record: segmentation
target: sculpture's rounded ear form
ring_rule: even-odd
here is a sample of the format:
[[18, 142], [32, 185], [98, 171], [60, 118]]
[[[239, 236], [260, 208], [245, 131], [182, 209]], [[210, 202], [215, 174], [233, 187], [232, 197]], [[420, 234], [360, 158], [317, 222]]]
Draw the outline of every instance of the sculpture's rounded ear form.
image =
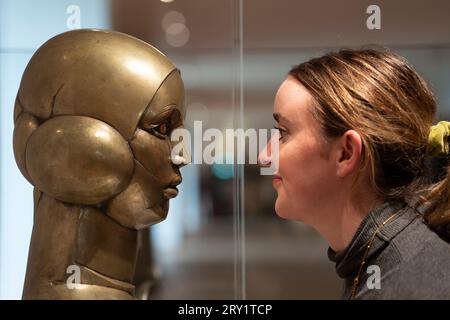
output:
[[56, 116], [46, 121], [30, 136], [26, 148], [26, 169], [34, 185], [45, 193], [61, 201], [77, 204], [91, 205], [98, 204], [124, 190], [130, 181], [134, 167], [134, 158], [131, 150], [126, 140], [114, 128], [103, 122], [89, 117], [79, 116]]
[[18, 167], [23, 175], [28, 181], [32, 183], [26, 168], [25, 161], [25, 156], [26, 146], [29, 138], [32, 134], [39, 126], [38, 120], [31, 114], [26, 112], [22, 112], [15, 122], [15, 126], [13, 134], [13, 146], [15, 159]]

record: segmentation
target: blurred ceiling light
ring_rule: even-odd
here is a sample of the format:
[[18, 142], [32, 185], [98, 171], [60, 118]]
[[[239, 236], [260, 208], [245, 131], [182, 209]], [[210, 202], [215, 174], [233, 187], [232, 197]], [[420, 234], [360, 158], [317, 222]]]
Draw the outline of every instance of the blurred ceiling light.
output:
[[168, 34], [177, 35], [183, 32], [186, 28], [185, 24], [181, 23], [173, 23], [168, 27], [166, 31]]
[[171, 11], [167, 13], [166, 13], [163, 18], [161, 24], [163, 30], [167, 32], [167, 31], [172, 24], [176, 24], [177, 23], [185, 25], [186, 24], [186, 20], [183, 14], [177, 11]]
[[179, 47], [183, 46], [189, 41], [190, 35], [189, 29], [183, 24], [179, 23], [175, 23], [171, 25], [170, 25], [168, 29], [166, 31], [166, 40], [171, 46], [175, 47]]
[[170, 3], [174, 1], [175, 0], [160, 0], [161, 2], [166, 3]]

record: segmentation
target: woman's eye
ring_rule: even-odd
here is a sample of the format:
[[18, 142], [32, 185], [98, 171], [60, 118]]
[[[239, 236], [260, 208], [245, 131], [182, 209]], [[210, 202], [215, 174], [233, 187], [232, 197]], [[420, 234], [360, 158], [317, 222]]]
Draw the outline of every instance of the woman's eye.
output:
[[286, 130], [281, 128], [277, 126], [274, 126], [275, 129], [279, 131], [279, 136], [280, 134], [279, 140], [281, 140], [285, 137], [286, 133]]

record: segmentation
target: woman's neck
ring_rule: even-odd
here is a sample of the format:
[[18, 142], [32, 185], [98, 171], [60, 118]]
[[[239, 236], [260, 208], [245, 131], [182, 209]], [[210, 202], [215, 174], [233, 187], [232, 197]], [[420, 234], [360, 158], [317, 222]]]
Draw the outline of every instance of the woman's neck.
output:
[[372, 210], [382, 204], [385, 200], [381, 197], [360, 193], [357, 197], [349, 198], [340, 202], [334, 202], [333, 207], [326, 215], [325, 213], [326, 218], [316, 224], [314, 227], [326, 240], [333, 251], [338, 252], [343, 251], [350, 243], [363, 220]]

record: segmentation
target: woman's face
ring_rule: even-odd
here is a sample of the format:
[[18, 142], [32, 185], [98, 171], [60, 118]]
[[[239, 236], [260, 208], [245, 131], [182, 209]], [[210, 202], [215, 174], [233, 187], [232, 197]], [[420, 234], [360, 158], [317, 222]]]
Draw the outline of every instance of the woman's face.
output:
[[319, 124], [312, 115], [311, 111], [313, 99], [304, 86], [290, 75], [281, 85], [276, 95], [274, 109], [274, 117], [276, 121], [276, 125], [279, 129], [279, 166], [272, 183], [278, 194], [275, 206], [275, 210], [279, 216], [286, 219], [299, 220], [309, 224], [314, 224], [314, 220], [320, 218], [320, 212], [327, 212], [330, 208], [332, 199], [331, 195], [335, 194], [338, 186], [332, 157], [327, 157], [331, 147], [323, 138]]

